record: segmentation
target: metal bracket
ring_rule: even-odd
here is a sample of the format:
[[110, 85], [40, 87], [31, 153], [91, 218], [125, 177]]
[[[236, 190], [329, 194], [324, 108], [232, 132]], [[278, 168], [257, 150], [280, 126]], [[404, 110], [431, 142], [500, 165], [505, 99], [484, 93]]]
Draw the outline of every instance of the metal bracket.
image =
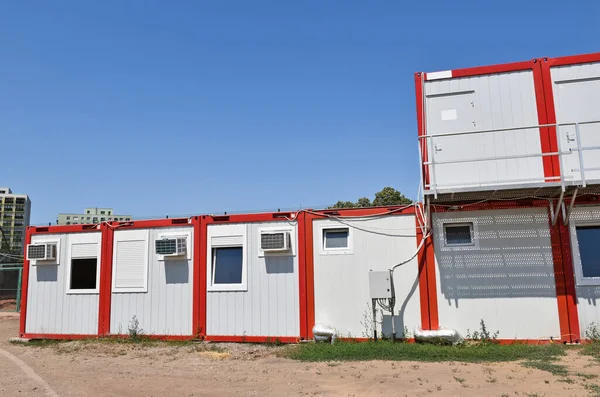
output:
[[566, 215], [564, 219], [564, 225], [567, 225], [569, 221], [576, 198], [578, 192], [578, 188], [575, 188], [573, 195], [569, 204], [569, 206]]
[[560, 212], [559, 211], [563, 203], [564, 197], [564, 190], [561, 190], [561, 191], [556, 207], [557, 208], [553, 210], [552, 203], [550, 200], [550, 204], [552, 219], [552, 226], [556, 225], [558, 218]]

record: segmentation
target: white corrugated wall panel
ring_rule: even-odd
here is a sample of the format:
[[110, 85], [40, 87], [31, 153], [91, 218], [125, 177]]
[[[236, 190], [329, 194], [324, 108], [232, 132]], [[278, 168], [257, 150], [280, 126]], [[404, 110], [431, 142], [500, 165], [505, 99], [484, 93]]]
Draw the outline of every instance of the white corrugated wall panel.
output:
[[[558, 123], [575, 123], [600, 121], [600, 67], [600, 63], [559, 66], [551, 68], [556, 119]], [[584, 124], [579, 127], [582, 147], [600, 146], [600, 123]], [[583, 151], [584, 168], [596, 168], [585, 173], [586, 180], [600, 180], [600, 150], [595, 150]], [[572, 155], [563, 156], [563, 175], [579, 180], [582, 178], [580, 170], [578, 151], [574, 151]], [[575, 125], [559, 127], [559, 136], [562, 151], [566, 151], [577, 148]]]
[[[546, 208], [456, 212], [434, 214], [434, 242], [438, 296], [438, 309], [440, 325], [456, 329], [462, 334], [479, 329], [481, 319], [491, 332], [499, 331], [499, 338], [540, 339], [552, 337], [559, 338], [560, 333], [548, 212]], [[472, 222], [474, 226], [474, 246], [460, 247], [445, 247], [443, 223], [456, 223]]]
[[[297, 227], [280, 222], [242, 224], [246, 229], [246, 255], [248, 274], [247, 291], [207, 291], [207, 335], [264, 336], [299, 336], [299, 296]], [[278, 228], [289, 229], [292, 233], [293, 255], [275, 255], [259, 256], [260, 228]], [[209, 225], [208, 233], [227, 234], [226, 230], [238, 230], [241, 224], [230, 225]]]
[[[581, 336], [585, 337], [586, 331], [594, 324], [600, 327], [600, 285], [580, 285], [576, 282], [576, 290], [579, 321]], [[590, 206], [588, 207], [583, 206], [579, 207], [575, 207], [571, 215], [570, 221], [571, 237], [573, 244], [571, 245], [573, 252], [573, 266], [581, 266], [575, 257], [578, 253], [577, 251], [576, 237], [573, 233], [573, 229], [577, 224], [582, 222], [591, 223], [596, 225], [600, 225], [600, 206]]]
[[[166, 228], [148, 229], [148, 243], [143, 246], [136, 246], [135, 256], [146, 255], [148, 270], [148, 285], [147, 292], [113, 292], [111, 300], [111, 321], [110, 330], [111, 334], [126, 334], [134, 316], [139, 320], [139, 326], [146, 335], [193, 335], [196, 330], [192, 330], [193, 290], [193, 227], [172, 227]], [[160, 261], [154, 250], [154, 241], [161, 238], [164, 233], [170, 234], [189, 235], [188, 242], [188, 258]], [[119, 238], [119, 233], [124, 231], [115, 230], [115, 241]]]
[[[95, 241], [96, 253], [101, 242], [101, 232], [91, 232], [89, 233], [82, 233], [47, 235], [32, 235], [32, 243], [54, 240], [60, 242], [59, 250], [60, 254], [58, 265], [30, 265], [27, 296], [28, 300], [26, 318], [26, 333], [47, 334], [80, 334], [93, 335], [98, 333], [98, 318], [99, 304], [98, 293], [80, 294], [66, 294], [69, 283], [68, 276], [68, 267], [70, 263], [70, 245], [84, 243], [89, 244], [91, 240]], [[98, 266], [100, 266], [100, 257], [98, 257]]]
[[[531, 126], [539, 124], [532, 71], [519, 71], [515, 72], [429, 81], [425, 82], [427, 134], [437, 134]], [[473, 158], [532, 154], [541, 154], [539, 128], [491, 133], [434, 138], [428, 142], [429, 158], [434, 154], [436, 161], [464, 160]], [[435, 180], [439, 188], [446, 186], [483, 186], [492, 184], [513, 183], [508, 181], [520, 179], [544, 180], [542, 157], [532, 158], [472, 162], [435, 165]]]
[[[315, 220], [313, 226], [314, 266], [315, 322], [332, 324], [342, 336], [361, 337], [371, 337], [364, 322], [371, 318], [368, 274], [370, 270], [378, 271], [386, 270], [414, 256], [417, 249], [415, 216], [411, 215], [399, 215], [366, 220], [362, 219], [345, 219], [343, 223], [332, 220]], [[397, 269], [394, 274], [396, 298], [395, 315], [396, 336], [402, 337], [405, 327], [412, 333], [416, 326], [420, 326], [420, 314], [417, 257]], [[352, 226], [352, 254], [322, 254], [321, 249], [323, 238], [322, 227], [349, 227]], [[387, 313], [384, 318], [383, 333], [391, 336], [391, 317]]]

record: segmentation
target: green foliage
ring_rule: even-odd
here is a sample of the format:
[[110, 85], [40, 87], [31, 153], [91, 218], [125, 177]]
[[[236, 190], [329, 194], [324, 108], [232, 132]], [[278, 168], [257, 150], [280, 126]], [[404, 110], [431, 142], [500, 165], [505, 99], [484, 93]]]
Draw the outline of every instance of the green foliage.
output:
[[567, 376], [568, 372], [567, 367], [564, 365], [557, 364], [546, 361], [527, 361], [522, 364], [524, 367], [533, 368], [552, 373], [553, 375], [562, 376]]
[[332, 209], [359, 208], [377, 206], [383, 206], [404, 205], [411, 204], [413, 201], [406, 197], [399, 191], [391, 187], [384, 187], [381, 191], [377, 192], [373, 201], [372, 201], [367, 197], [361, 197], [356, 202], [348, 201], [339, 201], [334, 205], [328, 208]]
[[480, 329], [475, 331], [472, 333], [467, 328], [467, 332], [465, 336], [467, 340], [472, 340], [483, 343], [495, 342], [499, 334], [499, 331], [495, 331], [493, 334], [488, 330], [486, 325], [483, 319], [481, 319], [480, 324]]
[[595, 342], [600, 342], [600, 328], [595, 322], [591, 322], [588, 326], [585, 331], [585, 336], [586, 338]]
[[134, 315], [131, 320], [129, 324], [128, 331], [130, 339], [135, 342], [140, 341], [143, 335], [143, 329], [141, 329], [139, 325], [139, 321], [135, 315]]
[[592, 342], [594, 343], [584, 344], [581, 348], [581, 354], [582, 354], [593, 357], [596, 361], [600, 362], [600, 343], [598, 342]]
[[461, 362], [502, 362], [526, 359], [531, 361], [536, 360], [550, 361], [566, 353], [564, 346], [556, 344], [552, 345], [536, 345], [516, 344], [512, 345], [486, 344], [450, 346], [440, 346], [427, 344], [405, 343], [398, 343], [384, 340], [376, 342], [371, 341], [358, 343], [339, 341], [334, 344], [303, 344], [289, 348], [285, 352], [286, 356], [293, 359], [305, 361], [359, 361], [382, 360], [436, 362], [456, 361]]
[[395, 189], [391, 187], [384, 187], [381, 191], [375, 194], [375, 198], [373, 201], [373, 206], [382, 206], [401, 205], [410, 204], [413, 202]]

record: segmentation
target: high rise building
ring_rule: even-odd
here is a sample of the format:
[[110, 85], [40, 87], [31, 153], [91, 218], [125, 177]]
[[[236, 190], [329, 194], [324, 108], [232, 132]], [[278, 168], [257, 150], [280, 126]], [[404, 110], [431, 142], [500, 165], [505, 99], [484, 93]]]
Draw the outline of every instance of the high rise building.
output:
[[13, 194], [10, 188], [6, 187], [0, 187], [0, 225], [1, 229], [0, 236], [0, 252], [8, 252], [21, 255], [23, 251], [23, 246], [26, 228], [30, 223], [31, 202], [27, 194]]
[[61, 225], [88, 224], [94, 224], [106, 221], [128, 221], [132, 220], [132, 215], [116, 215], [112, 208], [101, 208], [95, 207], [93, 208], [86, 208], [83, 213], [58, 213], [56, 224]]

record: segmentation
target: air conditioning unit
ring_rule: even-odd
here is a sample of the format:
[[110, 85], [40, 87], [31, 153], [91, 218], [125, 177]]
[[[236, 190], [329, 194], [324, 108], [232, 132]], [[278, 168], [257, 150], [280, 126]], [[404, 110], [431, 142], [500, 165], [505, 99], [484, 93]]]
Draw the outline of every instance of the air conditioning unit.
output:
[[42, 244], [29, 244], [27, 247], [27, 260], [44, 261], [49, 261], [57, 259], [57, 243], [44, 243]]
[[261, 232], [260, 248], [264, 252], [283, 252], [291, 250], [291, 236], [289, 231], [282, 231], [278, 232]]
[[184, 256], [187, 252], [187, 237], [175, 237], [173, 238], [166, 238], [160, 239], [155, 241], [156, 254], [167, 257]]

